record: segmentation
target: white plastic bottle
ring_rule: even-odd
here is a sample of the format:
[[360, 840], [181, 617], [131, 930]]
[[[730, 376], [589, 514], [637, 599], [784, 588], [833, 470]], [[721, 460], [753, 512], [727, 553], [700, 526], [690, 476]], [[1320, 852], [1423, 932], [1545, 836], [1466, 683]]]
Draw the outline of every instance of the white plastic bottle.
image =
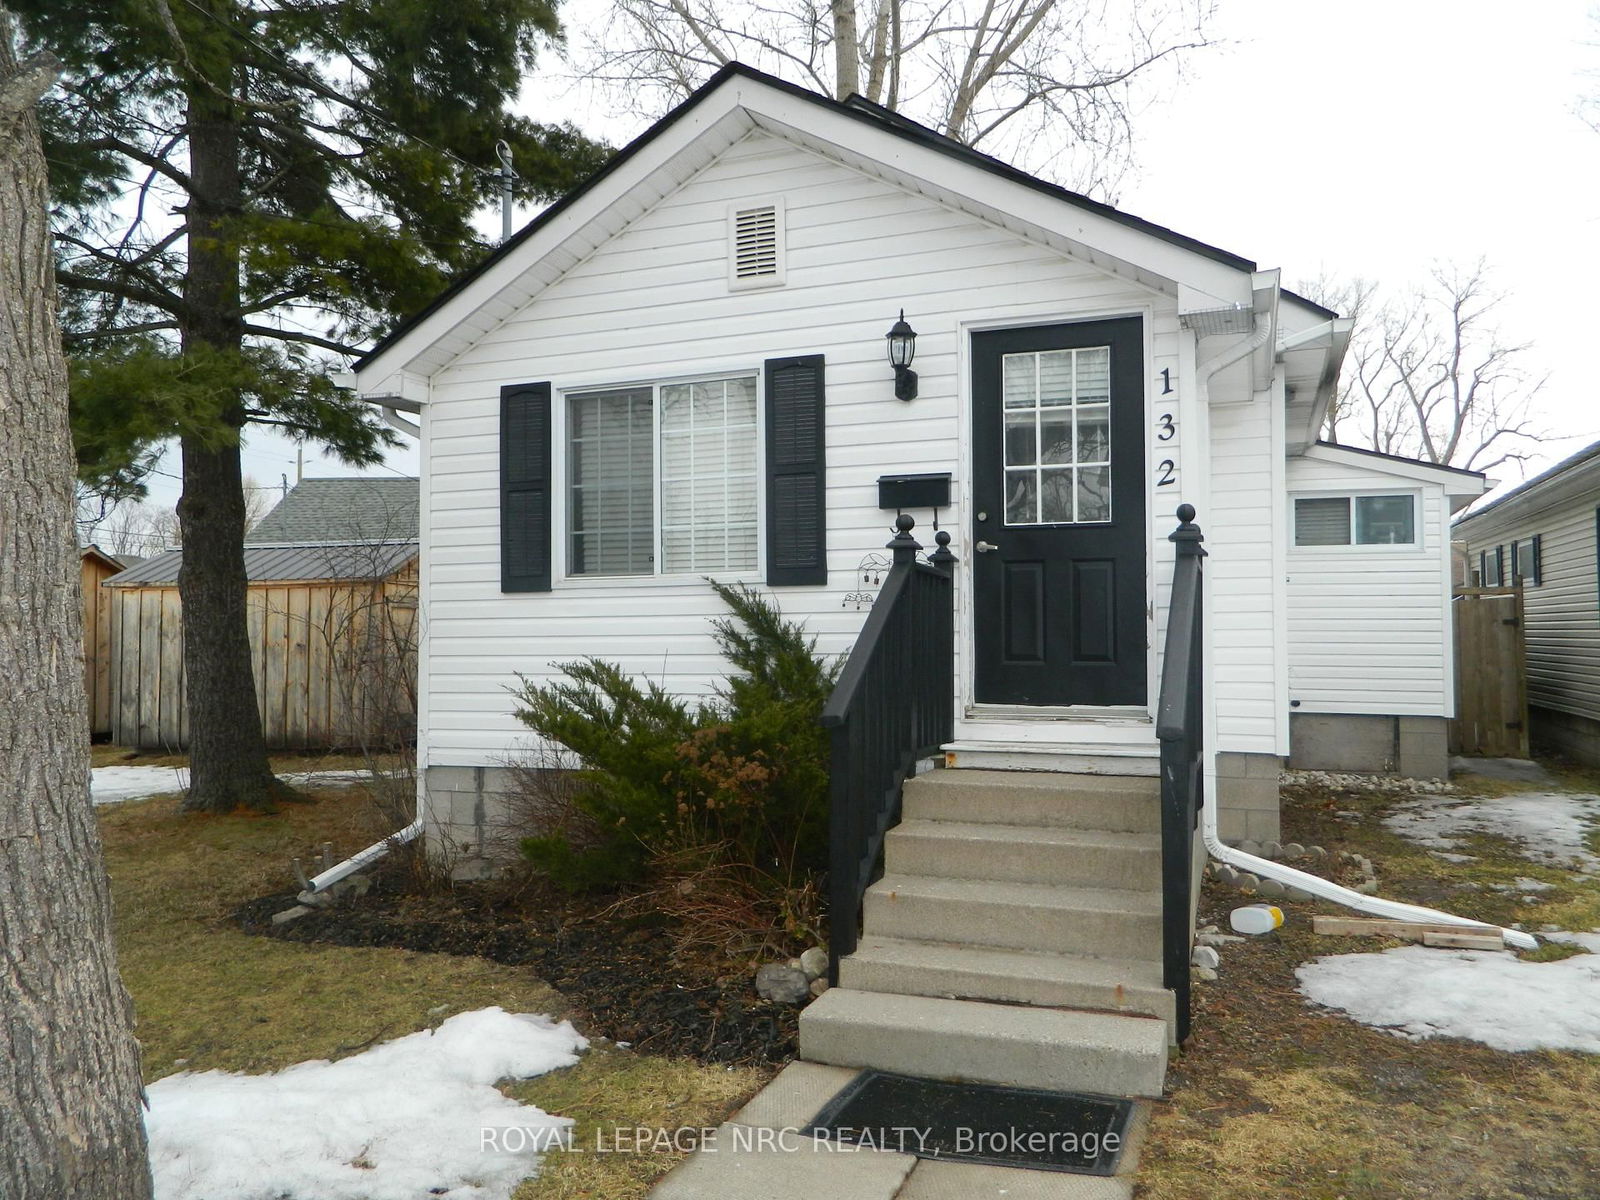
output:
[[1229, 917], [1230, 926], [1237, 934], [1258, 935], [1267, 933], [1282, 926], [1284, 919], [1282, 911], [1276, 905], [1256, 904], [1233, 909]]

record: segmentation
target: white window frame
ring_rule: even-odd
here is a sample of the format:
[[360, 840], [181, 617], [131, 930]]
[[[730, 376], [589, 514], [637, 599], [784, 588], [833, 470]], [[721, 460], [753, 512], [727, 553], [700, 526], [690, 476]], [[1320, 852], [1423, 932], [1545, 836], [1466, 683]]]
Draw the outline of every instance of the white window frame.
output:
[[[553, 406], [552, 435], [555, 440], [552, 456], [553, 494], [560, 498], [553, 514], [553, 578], [556, 589], [654, 586], [664, 581], [701, 583], [706, 577], [733, 583], [761, 577], [766, 559], [765, 392], [764, 370], [746, 363], [692, 374], [639, 378], [624, 381], [602, 378], [589, 382], [572, 382], [554, 390], [559, 402]], [[663, 561], [660, 396], [662, 387], [736, 379], [752, 379], [755, 385], [755, 430], [753, 471], [756, 497], [754, 558], [751, 566], [710, 571], [666, 572], [660, 569]], [[651, 388], [652, 442], [651, 463], [653, 499], [652, 572], [630, 574], [573, 573], [570, 558], [569, 423], [570, 399], [591, 394]]]
[[[1422, 502], [1422, 489], [1414, 487], [1365, 487], [1290, 492], [1287, 531], [1290, 552], [1302, 555], [1323, 553], [1340, 554], [1360, 553], [1413, 554], [1425, 553], [1427, 548], [1427, 533], [1424, 522], [1425, 508]], [[1356, 541], [1356, 499], [1363, 497], [1383, 497], [1406, 496], [1412, 498], [1414, 539], [1411, 543], [1361, 543]], [[1344, 544], [1301, 545], [1297, 540], [1296, 502], [1303, 499], [1347, 499], [1351, 505], [1351, 541]]]

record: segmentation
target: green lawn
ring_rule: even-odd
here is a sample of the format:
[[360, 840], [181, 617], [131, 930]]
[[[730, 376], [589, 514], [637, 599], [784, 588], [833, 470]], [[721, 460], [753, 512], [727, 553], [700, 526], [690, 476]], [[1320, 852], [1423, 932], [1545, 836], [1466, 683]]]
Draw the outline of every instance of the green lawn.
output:
[[[178, 813], [176, 796], [107, 807], [100, 814], [117, 911], [117, 938], [123, 976], [134, 999], [147, 1081], [181, 1070], [271, 1071], [303, 1060], [346, 1056], [377, 1042], [430, 1026], [455, 1013], [497, 1004], [508, 1010], [570, 1016], [561, 998], [525, 969], [469, 958], [382, 949], [306, 945], [244, 935], [227, 918], [238, 903], [289, 886], [291, 857], [310, 860], [325, 841], [346, 855], [379, 837], [371, 804], [359, 787], [319, 792], [314, 804], [292, 805], [269, 817], [210, 817]], [[729, 1069], [605, 1048], [589, 1053], [578, 1066], [506, 1089], [516, 1096], [591, 1126], [662, 1121], [692, 1125], [714, 1124], [765, 1080], [765, 1072]], [[639, 1197], [674, 1161], [663, 1154], [640, 1160], [573, 1153], [550, 1156], [540, 1178], [523, 1186], [517, 1200], [587, 1196], [618, 1200]]]

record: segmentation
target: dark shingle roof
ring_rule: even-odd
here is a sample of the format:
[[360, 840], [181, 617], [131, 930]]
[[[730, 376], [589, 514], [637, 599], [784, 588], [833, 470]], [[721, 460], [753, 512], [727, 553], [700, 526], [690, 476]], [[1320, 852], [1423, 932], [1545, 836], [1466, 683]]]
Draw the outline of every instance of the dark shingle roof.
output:
[[[418, 545], [413, 541], [283, 546], [245, 546], [246, 576], [251, 583], [320, 580], [350, 580], [382, 578], [398, 570], [418, 554]], [[109, 587], [175, 586], [182, 560], [182, 550], [174, 550], [149, 559], [106, 580]]]
[[272, 545], [276, 546], [384, 541], [415, 541], [418, 537], [418, 480], [407, 477], [349, 477], [341, 478], [304, 478], [244, 537], [246, 546]]

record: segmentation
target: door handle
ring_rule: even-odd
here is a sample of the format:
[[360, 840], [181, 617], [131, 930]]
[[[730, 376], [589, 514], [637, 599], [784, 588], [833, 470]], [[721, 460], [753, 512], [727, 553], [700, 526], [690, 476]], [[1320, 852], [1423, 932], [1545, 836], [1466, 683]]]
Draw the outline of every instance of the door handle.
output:
[[1000, 549], [996, 544], [981, 540], [976, 543], [975, 547], [976, 553], [988, 553]]

